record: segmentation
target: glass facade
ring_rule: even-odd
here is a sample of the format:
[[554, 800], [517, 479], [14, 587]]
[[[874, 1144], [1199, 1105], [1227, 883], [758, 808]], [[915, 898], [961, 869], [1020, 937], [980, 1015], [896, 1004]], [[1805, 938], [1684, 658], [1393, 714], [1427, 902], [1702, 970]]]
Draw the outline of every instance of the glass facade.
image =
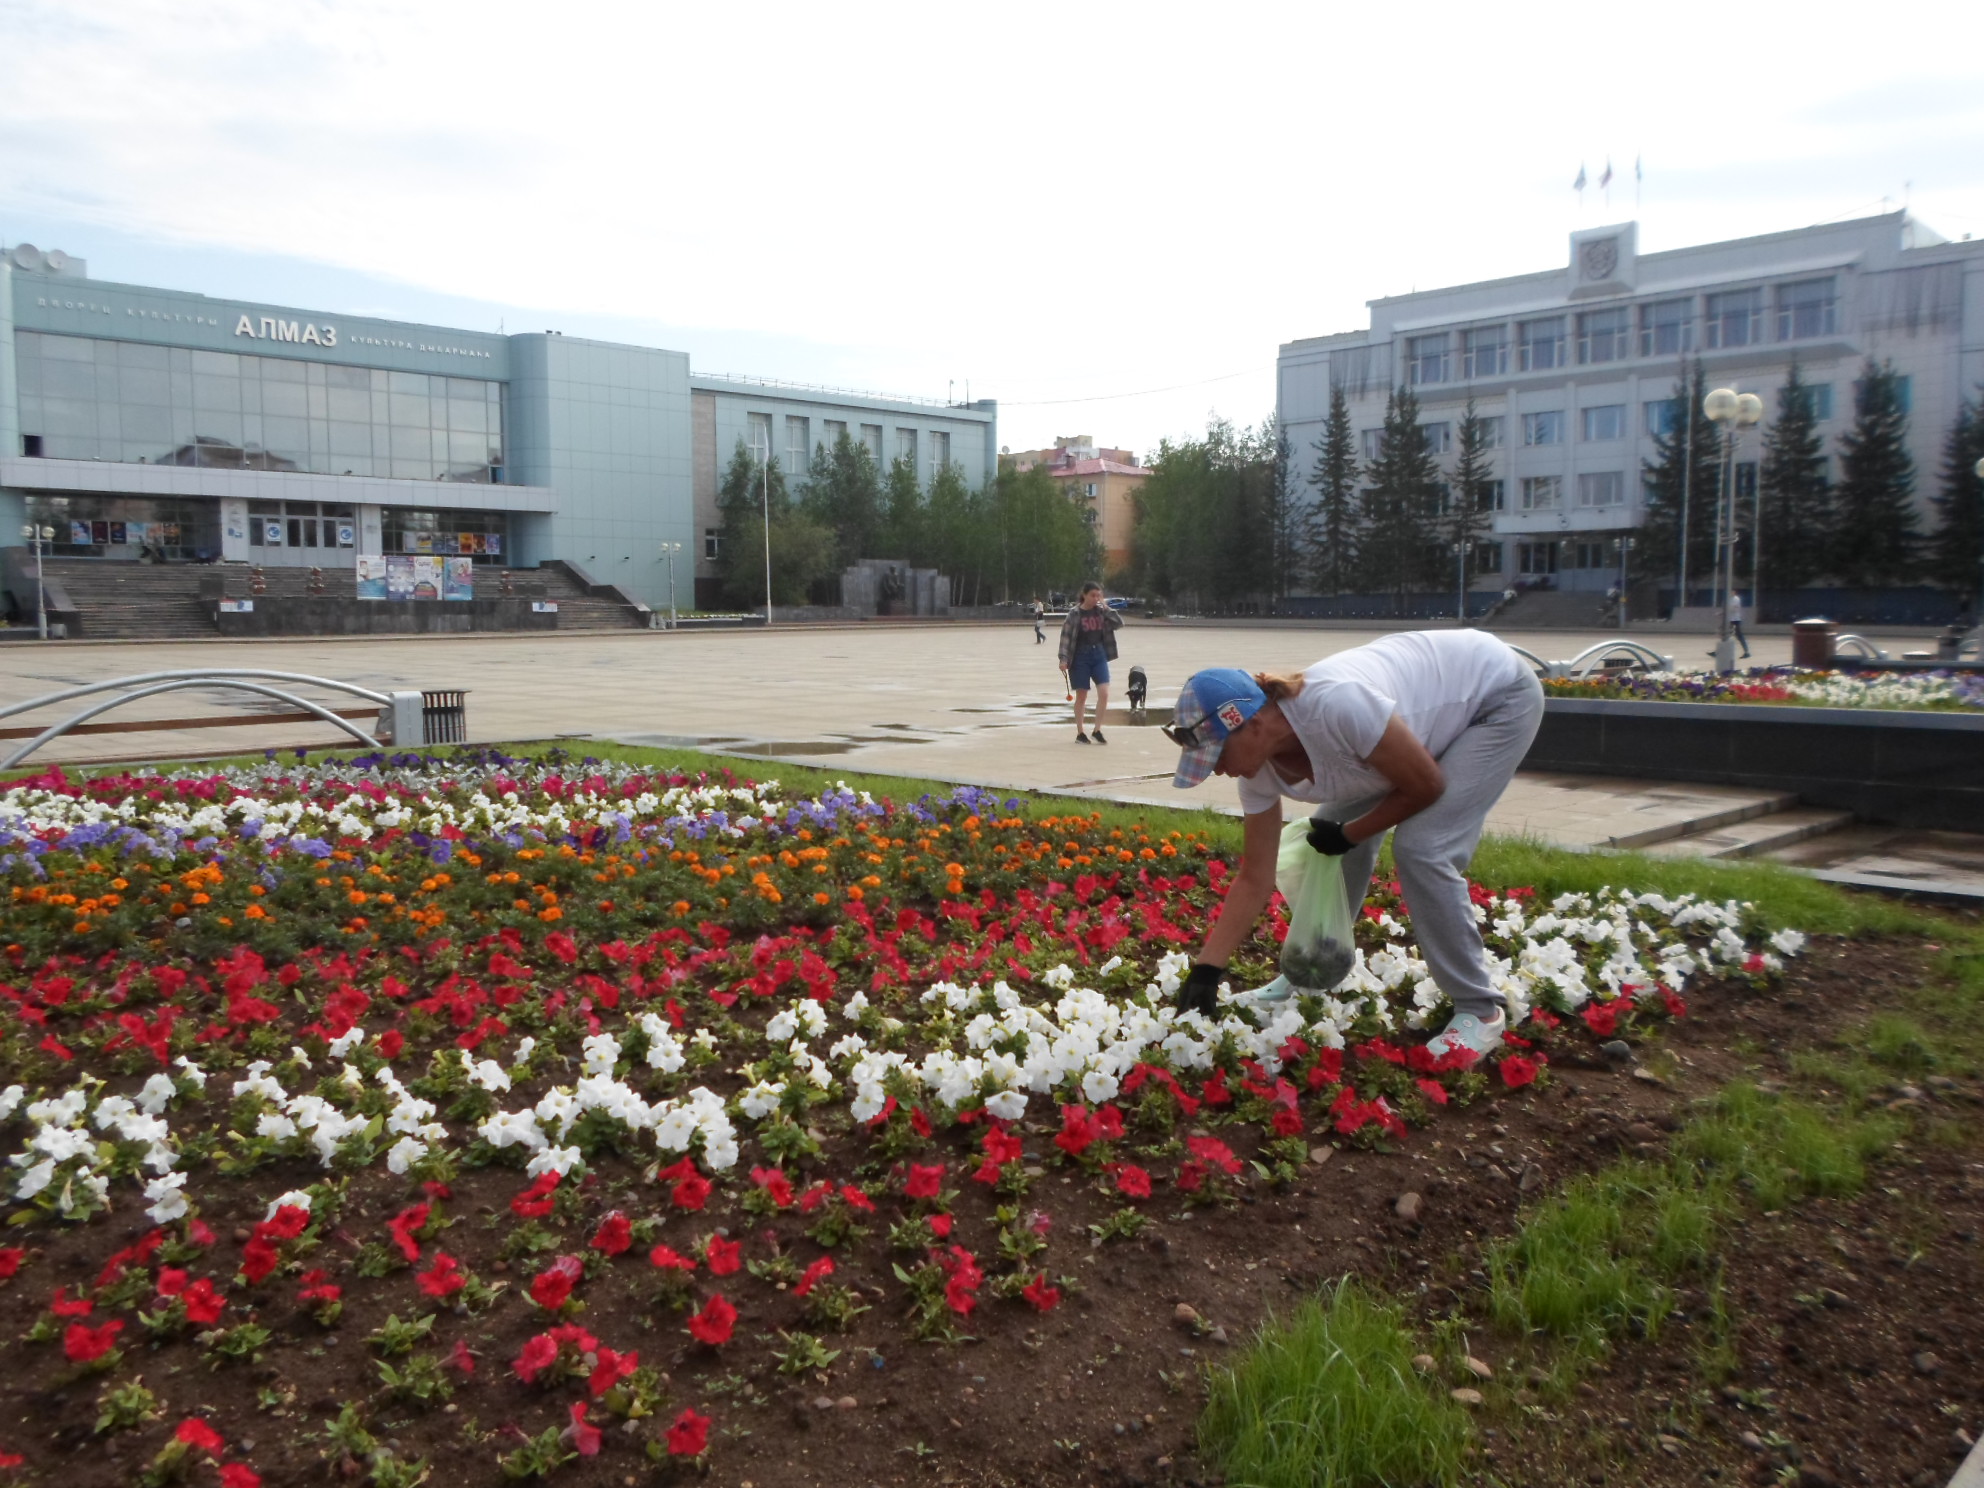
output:
[[382, 551], [387, 554], [468, 555], [481, 564], [502, 565], [509, 554], [507, 513], [472, 510], [424, 510], [386, 506], [382, 510]]
[[218, 557], [221, 549], [219, 505], [211, 500], [104, 495], [28, 495], [26, 504], [29, 521], [54, 528], [56, 535], [48, 550], [53, 555], [125, 558], [160, 557], [201, 561]]
[[23, 451], [46, 457], [485, 483], [499, 480], [503, 458], [501, 384], [497, 382], [21, 331], [15, 338]]

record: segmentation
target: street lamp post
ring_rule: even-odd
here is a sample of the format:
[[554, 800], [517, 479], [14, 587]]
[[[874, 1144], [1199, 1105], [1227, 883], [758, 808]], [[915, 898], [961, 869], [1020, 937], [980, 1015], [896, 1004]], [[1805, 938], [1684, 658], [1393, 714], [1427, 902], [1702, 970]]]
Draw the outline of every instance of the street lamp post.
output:
[[1634, 545], [1634, 539], [1629, 536], [1622, 536], [1613, 540], [1619, 560], [1618, 601], [1618, 622], [1621, 632], [1627, 628], [1628, 614], [1628, 586], [1630, 563], [1630, 554]]
[[679, 542], [661, 542], [658, 548], [668, 565], [669, 618], [669, 629], [678, 628], [679, 624], [676, 608], [675, 585], [675, 559], [683, 550], [683, 544]]
[[767, 629], [772, 626], [771, 560], [769, 538], [769, 474], [770, 448], [768, 431], [761, 465], [764, 532], [765, 601]]
[[1457, 601], [1456, 624], [1462, 627], [1466, 626], [1465, 600], [1466, 592], [1467, 540], [1464, 536], [1455, 539], [1457, 575]]
[[44, 545], [55, 538], [55, 530], [52, 526], [27, 524], [21, 528], [22, 536], [32, 545], [35, 557], [37, 600], [37, 631], [39, 640], [44, 641], [48, 640], [48, 633], [43, 564]]
[[1703, 413], [1722, 430], [1723, 454], [1717, 513], [1717, 578], [1719, 609], [1719, 641], [1713, 656], [1717, 672], [1727, 673], [1734, 670], [1735, 648], [1729, 617], [1729, 599], [1734, 586], [1734, 561], [1736, 510], [1734, 483], [1734, 454], [1739, 431], [1761, 421], [1764, 403], [1756, 394], [1739, 394], [1727, 387], [1712, 390], [1704, 399]]

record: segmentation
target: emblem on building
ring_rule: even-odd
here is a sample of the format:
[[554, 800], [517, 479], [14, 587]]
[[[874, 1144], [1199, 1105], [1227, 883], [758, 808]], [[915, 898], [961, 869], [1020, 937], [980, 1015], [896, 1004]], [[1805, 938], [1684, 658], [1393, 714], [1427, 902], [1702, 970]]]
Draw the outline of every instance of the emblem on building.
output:
[[1587, 240], [1580, 248], [1582, 279], [1591, 282], [1601, 282], [1611, 279], [1617, 273], [1619, 258], [1618, 240], [1613, 238]]

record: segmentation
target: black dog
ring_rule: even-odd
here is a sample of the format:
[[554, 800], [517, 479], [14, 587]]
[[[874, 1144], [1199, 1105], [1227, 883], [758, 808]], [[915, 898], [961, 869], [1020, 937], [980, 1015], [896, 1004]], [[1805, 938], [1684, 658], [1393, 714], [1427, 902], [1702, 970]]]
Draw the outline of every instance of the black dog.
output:
[[1148, 683], [1144, 669], [1140, 666], [1132, 666], [1128, 671], [1127, 694], [1129, 706], [1134, 711], [1142, 711], [1145, 707]]

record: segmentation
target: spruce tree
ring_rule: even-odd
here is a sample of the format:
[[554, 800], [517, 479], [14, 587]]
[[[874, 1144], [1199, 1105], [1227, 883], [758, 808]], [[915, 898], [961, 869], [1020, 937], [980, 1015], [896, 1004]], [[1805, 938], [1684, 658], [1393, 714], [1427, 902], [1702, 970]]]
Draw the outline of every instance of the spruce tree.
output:
[[1492, 512], [1488, 504], [1492, 469], [1486, 422], [1478, 413], [1474, 397], [1470, 393], [1456, 431], [1456, 460], [1450, 484], [1451, 497], [1444, 529], [1450, 545], [1458, 545], [1465, 557], [1454, 561], [1453, 580], [1460, 586], [1472, 571], [1473, 550], [1481, 535], [1492, 528]]
[[1323, 434], [1313, 447], [1318, 454], [1309, 476], [1309, 483], [1316, 488], [1316, 497], [1309, 509], [1303, 534], [1311, 580], [1318, 594], [1337, 595], [1356, 587], [1358, 537], [1360, 524], [1356, 489], [1357, 461], [1354, 432], [1343, 388], [1333, 385]]
[[1764, 588], [1780, 594], [1813, 582], [1826, 573], [1833, 549], [1833, 504], [1822, 440], [1817, 431], [1811, 392], [1794, 360], [1778, 396], [1777, 417], [1764, 429], [1759, 481], [1761, 530], [1756, 539], [1757, 562], [1754, 602], [1761, 611]]
[[1901, 402], [1900, 378], [1889, 363], [1875, 364], [1870, 358], [1856, 387], [1856, 414], [1853, 427], [1841, 438], [1840, 480], [1836, 489], [1837, 517], [1832, 569], [1842, 582], [1853, 587], [1879, 587], [1904, 584], [1919, 576], [1919, 537], [1913, 505], [1914, 468], [1906, 446], [1906, 415]]
[[1977, 474], [1978, 461], [1984, 458], [1984, 388], [1978, 402], [1960, 404], [1958, 415], [1946, 437], [1939, 493], [1933, 498], [1939, 513], [1939, 525], [1931, 540], [1932, 572], [1937, 581], [1973, 596], [1984, 582], [1984, 479]]
[[807, 517], [834, 535], [834, 561], [837, 570], [863, 558], [899, 557], [903, 554], [881, 552], [884, 524], [882, 476], [868, 447], [842, 431], [832, 446], [816, 445], [799, 502]]
[[[1701, 410], [1706, 393], [1705, 370], [1698, 360], [1673, 386], [1674, 414], [1663, 431], [1653, 434], [1654, 457], [1643, 464], [1645, 515], [1633, 552], [1633, 571], [1663, 587], [1679, 583], [1685, 529], [1687, 588], [1692, 593], [1712, 584], [1716, 554], [1716, 525], [1720, 440], [1715, 426]], [[1686, 605], [1688, 596], [1681, 594], [1676, 604]]]
[[1365, 533], [1362, 545], [1363, 574], [1371, 589], [1392, 592], [1402, 604], [1405, 592], [1424, 582], [1440, 473], [1419, 425], [1417, 399], [1408, 386], [1399, 386], [1389, 396], [1378, 451], [1365, 470], [1367, 488], [1363, 494]]

